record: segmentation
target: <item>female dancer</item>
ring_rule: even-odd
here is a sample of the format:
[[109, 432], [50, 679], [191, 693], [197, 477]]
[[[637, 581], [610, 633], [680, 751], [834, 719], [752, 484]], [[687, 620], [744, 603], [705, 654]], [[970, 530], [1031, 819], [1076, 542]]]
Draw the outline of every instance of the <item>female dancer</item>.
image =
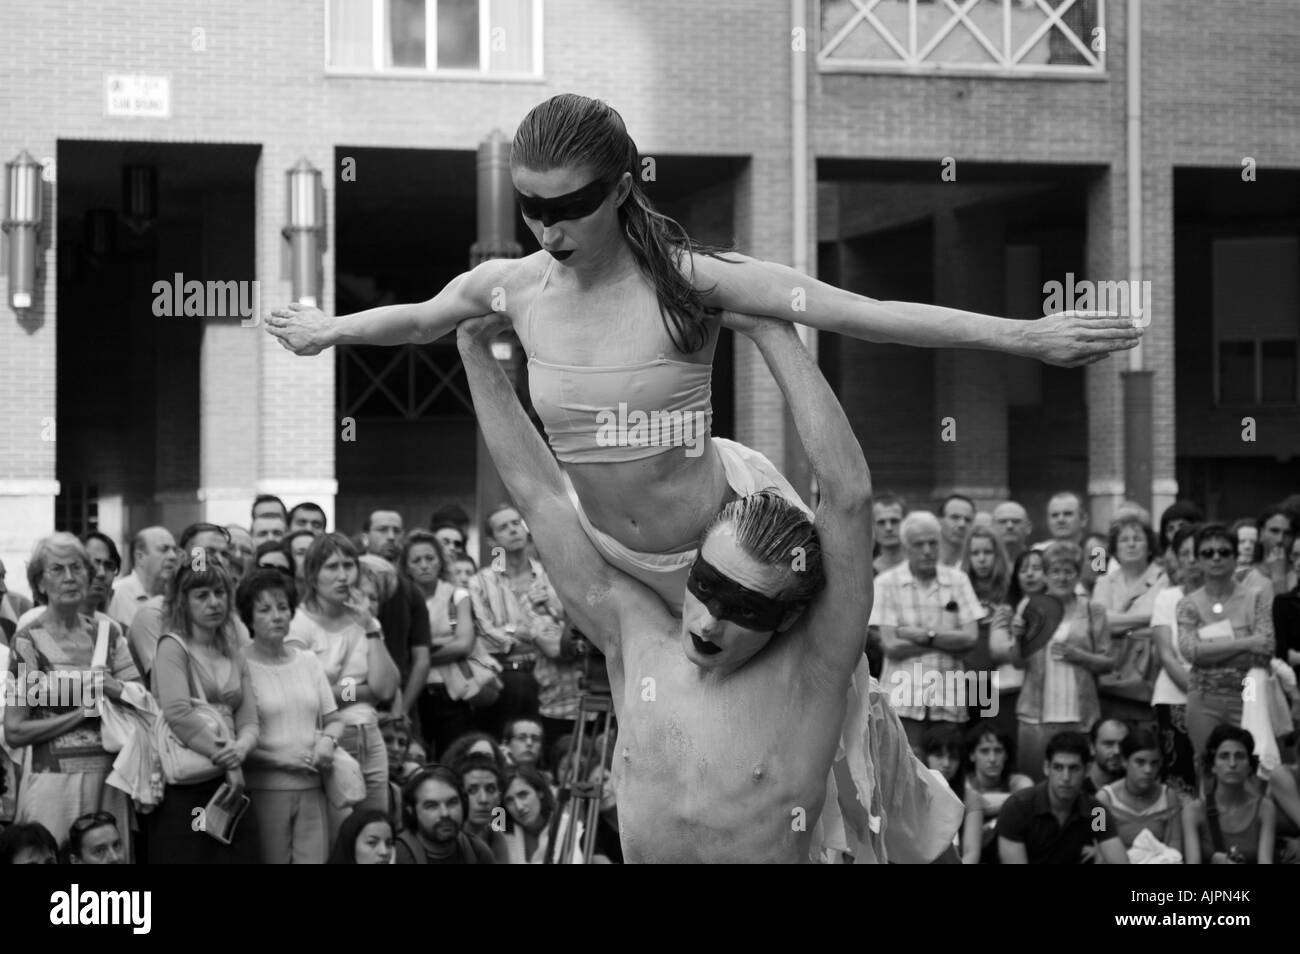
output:
[[435, 341], [464, 319], [497, 310], [509, 317], [528, 355], [531, 396], [563, 468], [585, 530], [609, 562], [655, 588], [673, 606], [678, 607], [696, 541], [727, 500], [772, 486], [796, 500], [793, 490], [764, 456], [733, 442], [709, 438], [711, 365], [724, 310], [782, 318], [872, 341], [999, 350], [1065, 365], [1085, 364], [1138, 343], [1141, 333], [1129, 319], [1053, 315], [1033, 322], [997, 318], [929, 305], [879, 302], [828, 285], [787, 267], [696, 245], [676, 223], [654, 211], [639, 186], [639, 154], [618, 113], [599, 101], [567, 93], [538, 105], [524, 118], [513, 141], [512, 174], [523, 216], [543, 250], [518, 260], [490, 260], [455, 279], [428, 302], [381, 307], [336, 319], [297, 304], [271, 312], [267, 329], [295, 354], [313, 355], [335, 344], [391, 345]]

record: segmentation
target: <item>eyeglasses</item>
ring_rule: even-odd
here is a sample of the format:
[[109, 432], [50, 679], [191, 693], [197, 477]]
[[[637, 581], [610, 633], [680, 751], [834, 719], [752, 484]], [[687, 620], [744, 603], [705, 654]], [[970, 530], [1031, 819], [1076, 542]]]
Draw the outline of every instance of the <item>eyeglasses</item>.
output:
[[513, 736], [513, 740], [524, 742], [541, 742], [543, 737], [539, 734], [523, 733], [518, 733]]
[[51, 564], [45, 568], [45, 575], [55, 578], [66, 576], [70, 578], [75, 577], [88, 576], [86, 565], [79, 562], [75, 564]]
[[80, 834], [104, 825], [112, 825], [117, 828], [118, 820], [113, 814], [105, 811], [100, 811], [81, 815], [72, 824], [71, 831]]
[[1203, 559], [1227, 558], [1235, 555], [1235, 550], [1228, 547], [1220, 547], [1218, 548], [1206, 548], [1199, 550], [1199, 557]]

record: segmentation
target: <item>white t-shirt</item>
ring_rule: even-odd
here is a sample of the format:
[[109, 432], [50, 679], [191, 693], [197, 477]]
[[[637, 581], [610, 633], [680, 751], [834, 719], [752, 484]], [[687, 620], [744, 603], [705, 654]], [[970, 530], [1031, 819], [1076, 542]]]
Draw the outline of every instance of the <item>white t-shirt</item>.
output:
[[[1179, 651], [1178, 640], [1177, 605], [1184, 595], [1182, 588], [1170, 586], [1159, 592], [1156, 596], [1152, 610], [1151, 627], [1166, 626], [1171, 630], [1174, 654], [1183, 665], [1188, 664]], [[1151, 704], [1185, 705], [1187, 701], [1186, 693], [1177, 686], [1162, 665], [1154, 686]]]

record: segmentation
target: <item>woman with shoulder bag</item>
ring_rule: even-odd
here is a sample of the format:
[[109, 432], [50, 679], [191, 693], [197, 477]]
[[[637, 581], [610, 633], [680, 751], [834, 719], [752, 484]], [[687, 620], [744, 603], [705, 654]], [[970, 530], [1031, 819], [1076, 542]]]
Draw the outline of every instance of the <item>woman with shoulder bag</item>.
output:
[[431, 628], [431, 654], [426, 686], [418, 702], [421, 730], [426, 746], [439, 758], [452, 742], [475, 727], [473, 707], [491, 704], [497, 698], [490, 685], [494, 662], [488, 654], [480, 651], [468, 590], [452, 583], [448, 577], [448, 565], [442, 544], [432, 532], [414, 529], [406, 536], [400, 560], [401, 571], [418, 587], [426, 600]]
[[[257, 711], [231, 613], [232, 589], [229, 575], [215, 562], [200, 570], [183, 561], [170, 583], [167, 603], [170, 613], [167, 631], [159, 640], [152, 673], [153, 692], [161, 708], [166, 732], [188, 752], [174, 749], [189, 762], [196, 756], [211, 763], [209, 771], [200, 771], [198, 780], [181, 781], [170, 775], [161, 805], [146, 817], [149, 856], [153, 863], [230, 864], [257, 864], [259, 857], [256, 818], [244, 817], [234, 828], [228, 844], [219, 838], [213, 810], [236, 813], [242, 810], [246, 787], [242, 764], [258, 743]], [[173, 771], [166, 752], [168, 738], [159, 746], [165, 771]]]

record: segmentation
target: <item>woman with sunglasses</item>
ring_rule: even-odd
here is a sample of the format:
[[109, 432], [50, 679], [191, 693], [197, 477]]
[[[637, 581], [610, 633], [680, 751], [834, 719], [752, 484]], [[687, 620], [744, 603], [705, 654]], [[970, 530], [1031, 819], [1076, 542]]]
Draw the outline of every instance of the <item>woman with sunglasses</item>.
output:
[[[537, 105], [521, 121], [512, 146], [511, 170], [521, 214], [542, 249], [521, 259], [494, 259], [456, 278], [429, 302], [387, 306], [333, 319], [297, 303], [270, 313], [267, 330], [298, 355], [312, 355], [336, 344], [394, 345], [437, 340], [465, 319], [496, 312], [509, 319], [527, 354], [531, 398], [565, 474], [585, 531], [609, 562], [655, 589], [670, 606], [679, 608], [696, 541], [728, 500], [774, 486], [792, 502], [796, 493], [766, 457], [731, 441], [710, 438], [712, 363], [725, 311], [764, 315], [876, 342], [998, 350], [1067, 365], [1082, 365], [1138, 343], [1142, 334], [1129, 319], [1053, 315], [1028, 323], [928, 305], [880, 302], [824, 284], [794, 269], [695, 243], [676, 222], [655, 210], [641, 188], [641, 157], [619, 114], [602, 101], [565, 93]], [[658, 425], [639, 427], [642, 417]]]
[[1208, 523], [1195, 534], [1196, 552], [1204, 584], [1179, 601], [1177, 615], [1179, 649], [1189, 665], [1186, 717], [1187, 729], [1194, 751], [1201, 754], [1216, 725], [1241, 726], [1243, 680], [1252, 666], [1267, 666], [1275, 647], [1270, 594], [1235, 581], [1237, 545], [1226, 525]]
[[108, 812], [95, 812], [77, 818], [70, 829], [64, 856], [68, 864], [125, 864], [125, 852], [123, 842], [116, 818]]
[[[54, 832], [66, 832], [75, 819], [89, 812], [107, 811], [116, 818], [120, 832], [130, 832], [131, 808], [126, 793], [106, 784], [116, 756], [102, 747], [99, 712], [93, 703], [99, 691], [112, 701], [121, 701], [123, 681], [139, 681], [139, 674], [120, 627], [106, 617], [93, 618], [83, 613], [93, 567], [88, 551], [74, 535], [57, 532], [37, 542], [28, 565], [27, 578], [33, 591], [45, 604], [42, 614], [17, 631], [12, 641], [9, 668], [16, 685], [27, 689], [7, 700], [4, 714], [6, 741], [12, 747], [30, 746], [30, 767], [23, 773], [17, 797], [16, 822], [37, 822]], [[105, 638], [103, 659], [97, 653], [101, 630]], [[47, 677], [34, 685], [28, 675], [41, 673]]]

